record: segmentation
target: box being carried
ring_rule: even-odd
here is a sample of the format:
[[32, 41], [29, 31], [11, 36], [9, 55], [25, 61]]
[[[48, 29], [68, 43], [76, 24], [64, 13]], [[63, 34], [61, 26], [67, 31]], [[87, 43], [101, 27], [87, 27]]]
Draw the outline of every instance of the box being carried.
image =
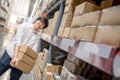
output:
[[18, 51], [17, 58], [18, 56], [18, 62], [16, 66], [16, 68], [27, 74], [28, 73], [31, 71], [34, 65], [38, 55], [37, 52], [36, 52], [32, 49], [29, 47], [25, 45], [24, 45], [20, 46], [20, 47]]

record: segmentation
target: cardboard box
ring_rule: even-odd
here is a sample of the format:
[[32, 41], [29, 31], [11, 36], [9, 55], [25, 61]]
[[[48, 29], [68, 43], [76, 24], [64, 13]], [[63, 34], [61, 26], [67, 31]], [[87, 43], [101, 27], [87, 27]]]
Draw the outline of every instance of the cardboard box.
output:
[[69, 34], [71, 28], [65, 28], [63, 32], [63, 37], [66, 37], [67, 38]]
[[61, 22], [60, 29], [62, 27], [63, 28], [67, 27], [71, 27], [71, 21], [62, 20], [64, 21]]
[[104, 26], [99, 26], [97, 30], [97, 31], [94, 42], [97, 42], [110, 45], [117, 46], [119, 47], [120, 45], [120, 36], [119, 38], [120, 30], [120, 25], [108, 25]]
[[24, 45], [20, 46], [18, 53], [18, 55], [17, 56], [19, 61], [17, 63], [15, 67], [23, 72], [27, 74], [28, 73], [31, 71], [35, 63], [36, 59], [38, 55], [36, 52], [29, 47]]
[[28, 46], [24, 45], [21, 45], [19, 49], [19, 52], [22, 52], [34, 59], [37, 59], [38, 54], [36, 53], [38, 52], [36, 52]]
[[94, 4], [87, 2], [85, 2], [81, 4], [76, 7], [74, 14], [74, 16], [79, 15], [81, 15], [85, 13], [92, 12], [93, 11], [100, 10], [100, 7]]
[[45, 48], [41, 54], [40, 63], [40, 67], [42, 73], [45, 67], [48, 55], [48, 50], [46, 49]]
[[79, 67], [77, 74], [82, 76], [84, 72], [84, 68], [83, 67]]
[[82, 17], [84, 16], [74, 16], [72, 22], [71, 27], [77, 28], [81, 26], [79, 25], [83, 25], [84, 18]]
[[82, 64], [82, 60], [81, 60], [75, 56], [71, 55], [73, 54], [68, 54], [67, 59], [69, 61], [75, 64], [76, 65], [77, 65], [81, 66]]
[[57, 19], [59, 14], [59, 11], [57, 11], [56, 13], [55, 11], [54, 18], [55, 19]]
[[35, 72], [36, 68], [39, 68], [39, 70], [42, 63], [41, 62], [42, 57], [40, 52], [38, 55], [38, 59], [37, 57], [33, 70], [32, 68], [32, 71]]
[[46, 27], [46, 32], [44, 33], [52, 35], [50, 34], [52, 33], [48, 33], [51, 31], [48, 30], [51, 30], [52, 26], [53, 28], [52, 23], [54, 19], [54, 18], [53, 18], [49, 20], [49, 24], [47, 28]]
[[69, 37], [70, 38], [78, 39], [88, 41], [93, 41], [95, 36], [96, 30], [96, 26], [83, 26], [85, 27], [75, 28], [71, 28], [70, 32]]
[[44, 79], [42, 80], [54, 80], [53, 75], [53, 73], [51, 72], [47, 72], [46, 68], [44, 71]]
[[[80, 3], [80, 0], [67, 0], [66, 1], [65, 5], [66, 4], [76, 4], [76, 5]], [[84, 0], [81, 0], [82, 1]]]
[[102, 10], [103, 9], [108, 8], [112, 6], [113, 2], [113, 0], [105, 0], [103, 1], [102, 1], [100, 6]]
[[83, 15], [82, 19], [83, 18], [84, 18], [83, 21], [83, 25], [79, 25], [82, 26], [84, 26], [97, 25], [99, 24], [102, 13], [101, 11], [94, 11], [96, 12], [92, 12], [84, 14]]
[[64, 28], [64, 26], [62, 29], [62, 25], [58, 32], [58, 36], [62, 37], [63, 36]]
[[68, 22], [72, 21], [73, 17], [73, 13], [71, 12], [66, 12], [68, 13], [64, 13], [62, 20], [65, 21], [70, 21]]
[[96, 12], [92, 12], [84, 14], [80, 16], [74, 16], [73, 18], [72, 25], [70, 26], [75, 27], [87, 26], [94, 25], [98, 25], [99, 24], [102, 12], [100, 11], [94, 11]]
[[21, 61], [22, 61], [26, 64], [32, 67], [34, 66], [35, 62], [36, 61], [27, 55], [21, 52], [18, 52], [17, 56], [20, 62]]
[[33, 67], [32, 67], [21, 61], [18, 61], [15, 67], [23, 72], [27, 74], [31, 71]]
[[53, 35], [54, 28], [49, 27], [48, 32], [47, 30], [47, 34], [52, 35]]
[[38, 66], [36, 69], [35, 67], [35, 71], [33, 75], [34, 79], [35, 80], [41, 80], [41, 72]]
[[62, 70], [62, 66], [57, 65], [56, 67], [55, 65], [54, 73], [60, 74]]
[[65, 6], [64, 13], [70, 12], [74, 13], [75, 7], [75, 5], [71, 4], [66, 4]]
[[64, 67], [68, 70], [73, 73], [77, 73], [78, 67], [80, 67], [71, 62], [67, 60], [65, 60], [64, 65]]
[[49, 63], [47, 63], [46, 68], [47, 73], [48, 72], [60, 74], [62, 69], [62, 67], [58, 65], [57, 66]]
[[62, 69], [61, 75], [61, 79], [64, 80], [78, 80], [78, 77], [73, 74], [70, 72], [64, 67]]
[[57, 18], [53, 18], [53, 20], [50, 26], [50, 29], [55, 27], [56, 21], [57, 23]]
[[47, 72], [52, 72], [53, 73], [55, 69], [55, 66], [49, 63], [47, 63], [46, 68]]
[[116, 6], [102, 10], [102, 16], [100, 21], [100, 25], [120, 25], [120, 15], [119, 17], [120, 11], [120, 5], [119, 5], [117, 6]]

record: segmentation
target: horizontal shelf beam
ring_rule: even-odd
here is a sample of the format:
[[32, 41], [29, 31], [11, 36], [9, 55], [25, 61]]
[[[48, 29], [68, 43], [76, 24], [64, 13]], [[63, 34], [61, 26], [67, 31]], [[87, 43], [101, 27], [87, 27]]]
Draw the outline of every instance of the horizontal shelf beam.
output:
[[41, 38], [46, 41], [59, 48], [79, 58], [88, 63], [101, 70], [104, 72], [109, 73], [107, 74], [113, 75], [113, 73], [111, 72], [113, 68], [113, 61], [116, 54], [116, 52], [118, 48], [118, 47], [108, 45], [97, 43], [89, 42], [78, 40], [66, 38], [59, 37], [57, 36], [53, 36], [46, 34], [42, 34]]

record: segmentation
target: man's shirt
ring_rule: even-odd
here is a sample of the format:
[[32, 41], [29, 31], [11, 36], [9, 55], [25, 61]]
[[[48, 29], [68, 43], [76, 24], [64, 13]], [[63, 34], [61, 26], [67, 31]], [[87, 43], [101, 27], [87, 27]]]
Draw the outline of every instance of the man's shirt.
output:
[[13, 57], [14, 53], [15, 46], [26, 45], [30, 47], [34, 50], [37, 51], [38, 45], [38, 43], [40, 39], [40, 35], [38, 31], [33, 31], [32, 26], [33, 28], [33, 24], [26, 23], [23, 23], [17, 28], [17, 32], [12, 42], [8, 45], [7, 49], [6, 49], [10, 57]]

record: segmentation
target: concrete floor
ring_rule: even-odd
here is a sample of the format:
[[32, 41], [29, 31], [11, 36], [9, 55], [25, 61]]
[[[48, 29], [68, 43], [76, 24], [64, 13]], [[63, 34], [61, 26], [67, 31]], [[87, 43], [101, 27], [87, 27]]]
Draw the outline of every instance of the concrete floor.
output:
[[[10, 43], [14, 36], [15, 35], [11, 33], [7, 34], [3, 33], [5, 32], [0, 32], [0, 45], [1, 43], [0, 50], [0, 58], [3, 53], [7, 45]], [[21, 80], [35, 80], [33, 78], [33, 74], [32, 73], [34, 72], [32, 72], [28, 74], [23, 74], [20, 79]], [[6, 71], [1, 77], [0, 75], [0, 80], [9, 80], [9, 78], [10, 70]]]

